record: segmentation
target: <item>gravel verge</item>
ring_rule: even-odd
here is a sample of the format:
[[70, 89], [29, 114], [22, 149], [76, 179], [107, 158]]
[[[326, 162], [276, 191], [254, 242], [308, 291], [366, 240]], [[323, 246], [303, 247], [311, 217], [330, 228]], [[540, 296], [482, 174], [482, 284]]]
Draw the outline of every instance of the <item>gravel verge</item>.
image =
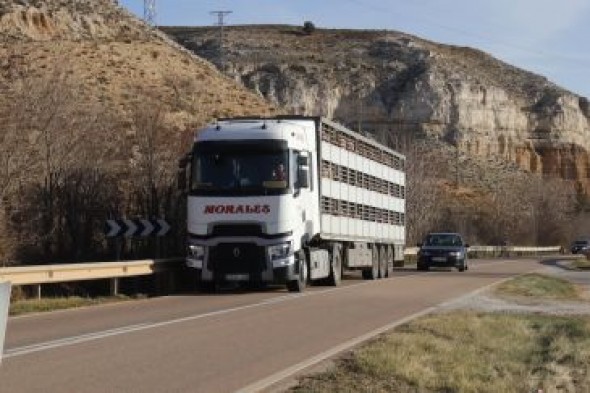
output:
[[555, 265], [546, 267], [540, 270], [539, 273], [562, 278], [571, 281], [582, 289], [585, 300], [581, 301], [561, 301], [542, 299], [538, 299], [527, 297], [516, 297], [498, 296], [493, 293], [494, 287], [489, 288], [484, 291], [446, 303], [440, 306], [438, 312], [445, 312], [455, 310], [469, 310], [487, 312], [526, 313], [557, 315], [590, 315], [590, 271], [575, 271], [569, 270], [556, 263]]

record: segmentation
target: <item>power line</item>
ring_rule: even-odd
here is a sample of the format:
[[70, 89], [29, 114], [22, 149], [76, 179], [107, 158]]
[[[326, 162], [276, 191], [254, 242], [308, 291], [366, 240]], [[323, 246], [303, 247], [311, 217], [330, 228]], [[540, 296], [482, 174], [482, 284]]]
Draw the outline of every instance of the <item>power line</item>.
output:
[[219, 65], [222, 71], [225, 69], [224, 58], [224, 28], [225, 24], [224, 21], [224, 17], [232, 13], [232, 11], [211, 11], [209, 14], [216, 15], [218, 19], [217, 26], [219, 26], [219, 41], [218, 45], [219, 49], [218, 56]]

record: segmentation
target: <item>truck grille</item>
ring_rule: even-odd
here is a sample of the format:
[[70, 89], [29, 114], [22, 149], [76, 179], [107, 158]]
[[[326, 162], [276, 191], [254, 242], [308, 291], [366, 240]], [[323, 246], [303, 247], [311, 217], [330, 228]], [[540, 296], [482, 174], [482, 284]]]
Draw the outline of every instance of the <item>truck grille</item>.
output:
[[262, 227], [257, 224], [218, 224], [213, 227], [211, 234], [215, 236], [258, 236], [262, 234]]
[[265, 248], [254, 244], [244, 243], [220, 243], [218, 246], [210, 248], [209, 252], [208, 265], [209, 270], [213, 271], [217, 274], [232, 274], [239, 273], [258, 274], [266, 269], [266, 263]]

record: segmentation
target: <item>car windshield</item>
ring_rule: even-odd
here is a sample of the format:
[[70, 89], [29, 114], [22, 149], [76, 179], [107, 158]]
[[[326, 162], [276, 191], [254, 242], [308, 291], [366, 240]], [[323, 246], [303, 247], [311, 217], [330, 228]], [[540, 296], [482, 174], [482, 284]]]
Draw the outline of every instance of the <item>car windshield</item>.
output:
[[579, 241], [575, 241], [575, 245], [588, 245], [590, 242], [587, 240], [577, 240]]
[[286, 193], [289, 187], [289, 151], [265, 146], [256, 145], [247, 147], [233, 143], [228, 144], [197, 147], [193, 156], [190, 193], [202, 195], [268, 195]]
[[429, 246], [462, 246], [463, 244], [460, 236], [453, 234], [432, 234], [427, 236], [425, 240], [424, 245]]

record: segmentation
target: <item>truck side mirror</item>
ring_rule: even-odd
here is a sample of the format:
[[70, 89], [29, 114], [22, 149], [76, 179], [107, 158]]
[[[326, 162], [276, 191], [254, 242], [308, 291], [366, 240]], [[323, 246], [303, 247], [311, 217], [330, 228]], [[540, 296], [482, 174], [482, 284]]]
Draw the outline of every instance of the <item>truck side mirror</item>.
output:
[[417, 247], [420, 247], [418, 248], [422, 247], [423, 244], [421, 243], [417, 243]]
[[179, 168], [177, 174], [177, 189], [180, 191], [186, 191], [186, 180], [187, 182], [186, 170], [184, 169]]
[[297, 162], [298, 166], [309, 166], [309, 157], [306, 155], [300, 154], [297, 158]]
[[310, 188], [309, 169], [309, 157], [306, 152], [301, 152], [297, 157], [297, 185], [295, 185], [299, 188]]
[[186, 191], [187, 187], [187, 167], [190, 160], [191, 155], [187, 153], [187, 155], [180, 159], [178, 163], [177, 178], [177, 187], [179, 191]]

